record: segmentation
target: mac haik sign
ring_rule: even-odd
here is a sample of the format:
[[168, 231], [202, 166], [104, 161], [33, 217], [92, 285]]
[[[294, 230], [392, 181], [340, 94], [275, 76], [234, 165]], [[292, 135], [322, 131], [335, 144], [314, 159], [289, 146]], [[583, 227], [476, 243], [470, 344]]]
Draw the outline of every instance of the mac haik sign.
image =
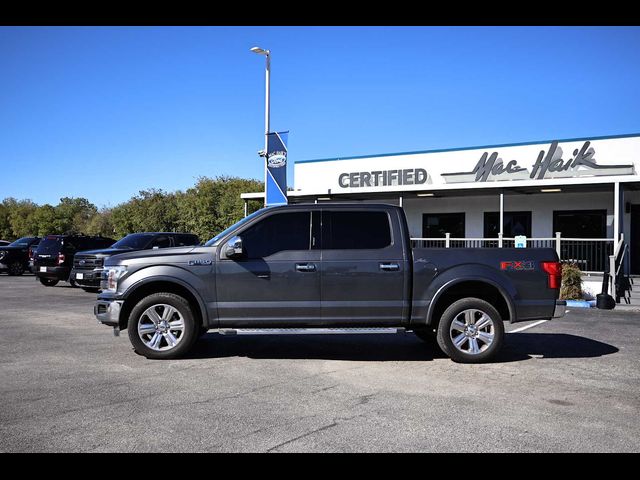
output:
[[612, 175], [634, 175], [634, 164], [604, 165], [598, 164], [595, 157], [596, 153], [590, 141], [585, 141], [580, 148], [573, 149], [572, 155], [567, 156], [557, 141], [553, 141], [547, 149], [541, 149], [534, 162], [528, 167], [521, 165], [517, 159], [502, 159], [497, 151], [483, 153], [472, 171], [451, 173], [442, 173], [446, 183], [475, 182], [526, 179], [536, 179]]
[[295, 191], [304, 194], [363, 193], [428, 190], [489, 187], [496, 182], [513, 182], [519, 185], [533, 185], [557, 184], [564, 179], [575, 179], [575, 183], [594, 183], [594, 177], [608, 183], [610, 177], [627, 176], [629, 181], [640, 181], [640, 135], [621, 135], [614, 137], [600, 137], [509, 145], [491, 146], [462, 149], [451, 149], [357, 157], [299, 161], [295, 162]]

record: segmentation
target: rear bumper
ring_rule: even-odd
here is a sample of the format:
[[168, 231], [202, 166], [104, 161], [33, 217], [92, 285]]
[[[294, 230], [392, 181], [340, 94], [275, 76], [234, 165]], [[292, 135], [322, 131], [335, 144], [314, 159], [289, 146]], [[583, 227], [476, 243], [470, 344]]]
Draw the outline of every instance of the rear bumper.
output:
[[565, 316], [566, 310], [566, 301], [564, 300], [557, 300], [555, 305], [554, 314], [552, 318], [560, 318], [564, 316]]
[[123, 301], [111, 300], [97, 300], [94, 306], [94, 314], [98, 321], [106, 325], [114, 327], [119, 327], [119, 322], [120, 313]]
[[69, 278], [70, 271], [70, 267], [60, 266], [46, 266], [46, 272], [42, 272], [39, 265], [35, 265], [33, 269], [35, 274], [38, 278], [42, 277], [42, 278], [62, 280], [65, 281]]

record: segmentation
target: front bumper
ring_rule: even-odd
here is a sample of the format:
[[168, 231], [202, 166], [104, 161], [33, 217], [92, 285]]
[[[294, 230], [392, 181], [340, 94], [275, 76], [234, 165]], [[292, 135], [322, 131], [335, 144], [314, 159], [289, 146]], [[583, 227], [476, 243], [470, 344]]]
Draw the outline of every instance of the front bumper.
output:
[[119, 319], [123, 301], [113, 300], [97, 300], [94, 306], [94, 314], [98, 321], [108, 326], [117, 327], [119, 326]]
[[566, 301], [564, 300], [556, 300], [556, 301], [553, 318], [560, 318], [564, 316], [565, 316], [566, 310]]
[[92, 287], [99, 288], [101, 283], [102, 269], [94, 270], [76, 270], [75, 268], [71, 270], [70, 278], [73, 279], [79, 286]]
[[6, 264], [0, 263], [0, 270], [4, 270], [8, 269], [8, 266]]

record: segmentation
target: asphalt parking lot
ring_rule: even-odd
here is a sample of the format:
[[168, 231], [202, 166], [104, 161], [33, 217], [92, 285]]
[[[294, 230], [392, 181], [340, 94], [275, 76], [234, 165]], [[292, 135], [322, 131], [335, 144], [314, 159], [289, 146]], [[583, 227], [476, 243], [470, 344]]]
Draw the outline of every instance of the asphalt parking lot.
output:
[[[381, 451], [404, 452], [640, 452], [640, 356], [640, 313], [574, 309], [564, 318], [507, 335], [507, 345], [496, 362], [482, 365], [462, 365], [451, 362], [433, 345], [423, 343], [410, 333], [377, 335], [222, 336], [211, 332], [197, 344], [189, 359], [153, 362], [133, 353], [125, 332], [117, 339], [107, 327], [98, 324], [91, 313], [95, 296], [61, 282], [57, 287], [42, 287], [31, 275], [15, 278], [0, 274], [0, 390], [3, 406], [0, 410], [0, 452], [136, 452], [140, 451], [189, 452], [362, 452]], [[507, 325], [508, 332], [528, 325]]]

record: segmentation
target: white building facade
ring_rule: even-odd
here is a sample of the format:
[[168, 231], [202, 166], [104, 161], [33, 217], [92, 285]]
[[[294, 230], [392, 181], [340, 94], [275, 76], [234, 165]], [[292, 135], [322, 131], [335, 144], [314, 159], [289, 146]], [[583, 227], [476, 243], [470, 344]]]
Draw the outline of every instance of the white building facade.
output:
[[[381, 202], [401, 205], [406, 213], [412, 238], [415, 244], [425, 246], [472, 246], [483, 247], [514, 246], [515, 240], [526, 236], [526, 246], [554, 246], [563, 260], [573, 260], [585, 271], [605, 271], [610, 257], [622, 247], [626, 252], [625, 269], [640, 275], [640, 134], [600, 137], [541, 141], [528, 143], [324, 159], [299, 160], [294, 163], [294, 189], [288, 193], [289, 202]], [[243, 199], [256, 198], [251, 194], [244, 194]]]

